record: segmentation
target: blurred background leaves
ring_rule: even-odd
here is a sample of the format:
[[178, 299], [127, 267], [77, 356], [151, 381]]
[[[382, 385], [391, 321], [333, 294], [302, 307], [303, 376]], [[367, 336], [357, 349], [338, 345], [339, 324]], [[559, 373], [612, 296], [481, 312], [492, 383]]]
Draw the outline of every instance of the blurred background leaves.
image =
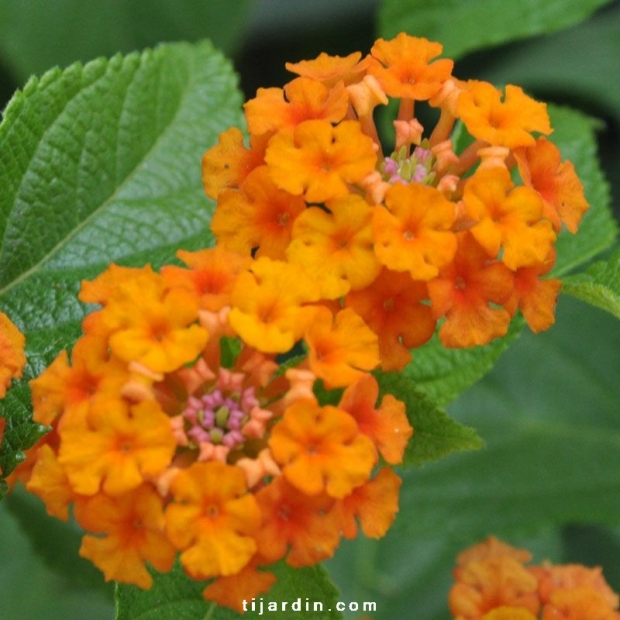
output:
[[[512, 544], [528, 546], [541, 558], [603, 565], [612, 587], [620, 591], [620, 516], [610, 516], [620, 497], [620, 475], [614, 459], [620, 451], [619, 326], [614, 318], [571, 298], [561, 297], [556, 327], [541, 336], [524, 333], [500, 360], [495, 369], [450, 405], [449, 412], [462, 422], [476, 427], [489, 446], [489, 452], [463, 454], [408, 472], [403, 502], [407, 507], [384, 542], [362, 540], [344, 545], [329, 566], [343, 591], [342, 600], [377, 600], [377, 620], [415, 616], [421, 620], [447, 620], [446, 596], [455, 554], [484, 532], [507, 537]], [[617, 76], [620, 53], [620, 1], [562, 0], [510, 4], [523, 12], [518, 19], [499, 12], [498, 20], [509, 27], [508, 35], [492, 35], [489, 7], [508, 5], [498, 0], [319, 0], [292, 2], [285, 0], [98, 0], [86, 3], [75, 0], [0, 0], [0, 108], [31, 74], [40, 74], [53, 66], [140, 49], [165, 41], [210, 39], [234, 60], [246, 97], [253, 96], [257, 87], [280, 85], [288, 79], [283, 63], [317, 56], [322, 51], [343, 55], [355, 50], [367, 51], [377, 36], [391, 36], [400, 30], [443, 40], [447, 53], [460, 53], [454, 74], [502, 83], [518, 83], [539, 99], [571, 106], [599, 120], [598, 143], [602, 166], [611, 182], [612, 203], [617, 217], [620, 192], [620, 81]], [[38, 519], [37, 509], [17, 494], [0, 505], [0, 617], [7, 620], [111, 619], [114, 614], [110, 595], [83, 587], [68, 570], [59, 575], [34, 553], [37, 537], [26, 538], [21, 527]], [[553, 27], [537, 22], [536, 7], [559, 10]], [[535, 475], [541, 487], [557, 488], [559, 495], [538, 496], [526, 483]], [[511, 458], [490, 460], [507, 442], [514, 446]], [[70, 562], [76, 553], [69, 543], [54, 552]], [[568, 476], [566, 488], [578, 491], [563, 498], [559, 471]], [[459, 527], [459, 510], [470, 519]], [[537, 433], [543, 425], [554, 432]]]

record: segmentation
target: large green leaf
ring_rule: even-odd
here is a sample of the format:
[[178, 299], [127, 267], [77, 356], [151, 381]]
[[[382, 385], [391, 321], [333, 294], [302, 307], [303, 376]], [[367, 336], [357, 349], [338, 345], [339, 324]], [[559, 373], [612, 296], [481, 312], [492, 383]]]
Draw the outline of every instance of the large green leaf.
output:
[[620, 366], [620, 332], [614, 317], [566, 297], [561, 299], [557, 326], [544, 334], [523, 336], [502, 359], [487, 379], [462, 396], [450, 409], [454, 416], [477, 429], [487, 444], [485, 450], [455, 455], [419, 470], [408, 470], [402, 493], [402, 511], [411, 517], [395, 524], [403, 536], [430, 536], [440, 523], [442, 534], [450, 538], [476, 538], [492, 532], [511, 533], [567, 522], [593, 522], [611, 525], [620, 525], [620, 417], [617, 412], [620, 395], [617, 371]]
[[537, 35], [553, 32], [580, 22], [598, 8], [612, 0], [547, 0], [543, 2], [536, 0], [522, 0], [518, 2], [507, 2], [503, 0], [382, 0], [379, 13], [379, 34], [385, 38], [390, 38], [402, 31], [443, 43], [445, 55], [455, 58], [471, 51]]
[[620, 251], [616, 251], [608, 260], [594, 263], [586, 272], [564, 278], [563, 291], [611, 313], [620, 319]]
[[[70, 347], [79, 332], [85, 309], [76, 299], [80, 280], [97, 275], [112, 262], [128, 265], [159, 264], [173, 260], [177, 248], [195, 249], [211, 243], [208, 225], [213, 206], [204, 196], [201, 183], [200, 160], [203, 152], [216, 141], [218, 133], [231, 125], [241, 124], [241, 98], [230, 63], [207, 42], [195, 45], [183, 44], [163, 45], [152, 51], [73, 65], [63, 71], [56, 69], [29, 81], [22, 92], [18, 92], [7, 107], [0, 130], [0, 307], [26, 334], [28, 363], [25, 380], [39, 373], [62, 348]], [[4, 474], [10, 473], [21, 452], [35, 441], [39, 431], [30, 421], [27, 386], [23, 383], [0, 403], [0, 414], [9, 418], [1, 457]]]
[[[154, 574], [154, 586], [149, 590], [141, 590], [133, 586], [118, 584], [116, 592], [117, 610], [116, 620], [233, 620], [243, 618], [256, 619], [264, 615], [277, 620], [292, 618], [319, 620], [338, 620], [343, 616], [336, 608], [338, 604], [338, 591], [331, 582], [326, 572], [321, 566], [293, 569], [282, 563], [275, 566], [274, 571], [278, 580], [267, 594], [246, 600], [246, 613], [240, 614], [230, 609], [206, 602], [202, 595], [206, 583], [192, 580], [186, 576], [178, 563], [169, 574]], [[269, 603], [276, 604], [278, 611], [268, 611]], [[299, 610], [291, 607], [295, 603], [299, 606]], [[254, 600], [254, 611], [251, 607]]]
[[224, 0], [126, 0], [91, 0], [87, 3], [77, 0], [30, 0], [23, 2], [0, 0], [0, 53], [19, 81], [24, 82], [32, 73], [39, 74], [56, 65], [66, 66], [76, 61], [86, 62], [99, 56], [110, 56], [118, 52], [127, 53], [163, 42], [181, 40], [188, 42], [210, 37], [215, 44], [230, 53], [242, 37], [251, 0], [228, 1]]

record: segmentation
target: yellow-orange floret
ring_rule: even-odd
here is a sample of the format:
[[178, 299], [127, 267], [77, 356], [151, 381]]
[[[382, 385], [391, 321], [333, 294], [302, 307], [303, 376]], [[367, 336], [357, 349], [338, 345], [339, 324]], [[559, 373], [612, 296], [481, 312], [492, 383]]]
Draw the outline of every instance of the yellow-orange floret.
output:
[[502, 92], [487, 82], [471, 80], [459, 95], [457, 106], [457, 113], [470, 133], [476, 138], [495, 146], [504, 146], [510, 148], [533, 145], [536, 141], [531, 132], [550, 134], [552, 130], [545, 104], [538, 102], [526, 95], [520, 87], [508, 84], [505, 89], [505, 97], [502, 102]]
[[85, 495], [93, 495], [101, 489], [107, 494], [118, 495], [136, 488], [145, 480], [152, 479], [162, 473], [170, 465], [176, 446], [169, 418], [160, 408], [156, 401], [145, 401], [132, 406], [121, 400], [117, 399], [94, 405], [88, 413], [65, 420], [60, 431], [61, 443], [58, 461], [65, 471], [74, 492]]
[[150, 485], [143, 485], [129, 493], [114, 497], [99, 494], [76, 502], [75, 513], [78, 523], [87, 530], [104, 536], [84, 536], [80, 550], [80, 555], [90, 560], [103, 571], [107, 581], [113, 580], [136, 585], [142, 588], [150, 588], [153, 581], [152, 577], [146, 566], [147, 562], [158, 571], [167, 572], [171, 569], [177, 551], [165, 535], [164, 528], [165, 524], [162, 499]]
[[222, 244], [215, 247], [194, 252], [179, 250], [176, 255], [189, 267], [185, 268], [169, 265], [162, 267], [161, 272], [164, 281], [169, 288], [184, 286], [194, 291], [195, 296], [199, 299], [199, 309], [216, 312], [231, 304], [231, 294], [238, 275], [249, 267], [251, 263], [251, 258], [226, 249]]
[[440, 89], [445, 81], [450, 77], [454, 61], [447, 59], [432, 60], [441, 54], [443, 47], [440, 43], [432, 42], [424, 38], [411, 36], [401, 32], [397, 37], [389, 41], [378, 39], [374, 44], [371, 50], [372, 61], [369, 66], [368, 72], [375, 77], [389, 96], [398, 97], [415, 100], [427, 100], [434, 96]]
[[356, 290], [369, 286], [378, 274], [381, 267], [374, 253], [371, 226], [373, 208], [358, 195], [348, 195], [326, 203], [327, 211], [319, 207], [308, 208], [296, 219], [292, 233], [293, 239], [286, 254], [290, 261], [301, 266], [320, 283], [323, 299], [334, 299], [343, 295], [351, 289]]
[[245, 567], [254, 555], [257, 548], [255, 538], [260, 522], [260, 511], [254, 495], [248, 493], [243, 472], [238, 468], [218, 462], [195, 463], [175, 477], [171, 486], [173, 501], [166, 510], [166, 530], [170, 540], [182, 552], [180, 558], [185, 571], [195, 579], [204, 579], [221, 575], [225, 576], [237, 573]]
[[376, 452], [371, 440], [361, 432], [355, 418], [343, 410], [332, 406], [321, 406], [313, 401], [297, 401], [286, 410], [282, 419], [273, 429], [269, 442], [274, 458], [278, 462], [287, 481], [304, 493], [311, 495], [326, 493], [331, 497], [338, 498], [344, 497], [367, 480], [376, 461]]
[[305, 209], [305, 201], [299, 196], [294, 196], [278, 187], [270, 178], [267, 166], [259, 166], [248, 175], [239, 190], [227, 190], [221, 193], [211, 224], [211, 229], [218, 243], [230, 250], [249, 256], [264, 257], [275, 259], [285, 259], [285, 251], [291, 240], [293, 225], [296, 219]]
[[300, 77], [286, 84], [283, 89], [277, 88], [259, 88], [256, 97], [248, 101], [244, 106], [249, 130], [251, 134], [257, 135], [270, 132], [292, 129], [304, 121], [315, 119], [324, 119], [336, 124], [345, 118], [349, 103], [347, 93], [342, 83], [338, 83], [333, 88], [329, 88], [320, 82], [310, 78]]
[[409, 272], [413, 279], [427, 281], [436, 276], [440, 268], [452, 261], [457, 245], [456, 238], [451, 229], [456, 219], [455, 207], [438, 189], [417, 183], [405, 184], [396, 183], [389, 188], [385, 197], [385, 208], [377, 206], [373, 220], [373, 237], [375, 241], [375, 251], [380, 262], [391, 270]]
[[358, 123], [354, 121], [344, 121], [334, 127], [327, 120], [310, 120], [301, 123], [294, 130], [278, 133], [270, 141], [265, 158], [269, 168], [269, 174], [277, 186], [294, 195], [303, 195], [306, 201], [312, 203], [319, 203], [349, 194], [349, 185], [361, 182], [375, 168], [376, 154], [372, 139], [363, 134]]
[[343, 535], [346, 539], [353, 539], [358, 535], [357, 519], [365, 535], [372, 538], [380, 538], [384, 536], [393, 522], [398, 510], [398, 495], [402, 481], [391, 468], [385, 467], [380, 469], [376, 476], [362, 485], [354, 489], [350, 495], [338, 501], [335, 508]]
[[218, 144], [205, 153], [202, 160], [202, 179], [206, 195], [213, 199], [217, 199], [220, 193], [226, 189], [239, 187], [251, 171], [258, 166], [264, 163], [264, 156], [269, 136], [250, 136], [250, 149], [245, 148], [242, 132], [237, 127], [232, 127], [222, 133], [219, 137]]
[[555, 234], [549, 221], [543, 219], [543, 201], [535, 190], [523, 186], [515, 187], [506, 168], [493, 168], [478, 172], [466, 182], [463, 198], [464, 211], [473, 223], [470, 232], [491, 258], [497, 258], [503, 248], [501, 259], [511, 270], [544, 262], [550, 251], [555, 238]]
[[543, 216], [552, 222], [555, 230], [559, 232], [563, 222], [571, 233], [576, 233], [580, 222], [589, 206], [584, 194], [584, 188], [575, 171], [573, 164], [569, 161], [562, 162], [559, 149], [551, 142], [544, 137], [540, 137], [533, 146], [515, 149], [514, 155], [517, 161], [520, 173], [526, 185], [533, 188], [540, 193], [544, 202]]
[[425, 343], [431, 338], [435, 330], [436, 323], [430, 307], [426, 302], [429, 298], [427, 283], [413, 280], [408, 272], [395, 272], [384, 268], [370, 286], [358, 291], [350, 291], [345, 298], [345, 307], [353, 308], [378, 337], [381, 362], [381, 367], [384, 371], [401, 370], [411, 361], [412, 356], [409, 350]]
[[263, 561], [271, 563], [286, 557], [286, 561], [290, 566], [299, 567], [313, 565], [332, 556], [340, 540], [339, 524], [332, 510], [335, 500], [324, 493], [309, 495], [301, 491], [283, 477], [278, 477], [258, 492], [256, 496], [262, 515], [262, 523], [257, 538], [259, 556]]
[[385, 461], [394, 465], [402, 462], [405, 449], [414, 431], [407, 419], [405, 404], [390, 394], [384, 395], [380, 406], [375, 410], [375, 405], [379, 396], [379, 387], [377, 381], [372, 375], [368, 374], [355, 383], [347, 387], [338, 406], [352, 415], [357, 422], [361, 432], [370, 438]]
[[300, 338], [315, 313], [315, 309], [303, 304], [319, 300], [319, 286], [297, 265], [261, 258], [254, 262], [250, 271], [240, 274], [232, 294], [232, 309], [229, 316], [230, 323], [242, 339], [247, 343], [261, 351], [269, 353], [289, 351]]
[[376, 367], [380, 362], [377, 337], [352, 308], [346, 308], [338, 312], [334, 320], [332, 312], [321, 306], [316, 312], [311, 324], [306, 330], [305, 341], [309, 349], [308, 361], [311, 369], [329, 388], [348, 385], [354, 382]]
[[285, 63], [286, 70], [301, 76], [307, 77], [320, 82], [327, 86], [335, 86], [339, 81], [347, 85], [359, 81], [365, 72], [368, 62], [368, 57], [362, 59], [362, 54], [359, 52], [354, 52], [344, 57], [329, 55], [323, 51], [318, 57], [312, 60], [303, 60], [297, 63]]
[[443, 345], [450, 348], [468, 347], [485, 344], [497, 337], [504, 336], [507, 332], [511, 317], [510, 313], [500, 306], [508, 301], [513, 291], [513, 283], [512, 274], [502, 262], [490, 262], [486, 252], [469, 233], [465, 232], [459, 234], [459, 248], [452, 263], [441, 271], [441, 275], [428, 283], [433, 315], [438, 319], [445, 315], [445, 319], [438, 332]]

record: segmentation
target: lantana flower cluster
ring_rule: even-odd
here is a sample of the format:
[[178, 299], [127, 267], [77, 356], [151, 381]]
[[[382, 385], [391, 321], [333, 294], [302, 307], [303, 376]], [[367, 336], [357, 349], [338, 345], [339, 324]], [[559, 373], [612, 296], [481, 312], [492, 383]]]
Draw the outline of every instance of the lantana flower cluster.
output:
[[[321, 54], [317, 59], [285, 65], [296, 76], [282, 88], [263, 88], [244, 106], [250, 140], [247, 146], [240, 129], [230, 128], [203, 158], [205, 192], [218, 203], [211, 227], [219, 244], [237, 252], [284, 261], [303, 267], [320, 285], [321, 298], [355, 311], [378, 336], [383, 370], [400, 370], [412, 359], [410, 350], [426, 342], [439, 326], [439, 337], [446, 348], [480, 346], [506, 334], [512, 317], [520, 310], [535, 333], [551, 326], [560, 282], [547, 276], [555, 261], [554, 243], [563, 226], [574, 234], [588, 205], [571, 162], [563, 162], [558, 149], [546, 136], [553, 132], [545, 105], [530, 98], [518, 86], [508, 85], [502, 90], [479, 80], [462, 81], [452, 76], [453, 62], [440, 57], [442, 45], [402, 33], [391, 41], [379, 39], [365, 58], [358, 52], [342, 58]], [[385, 148], [375, 124], [375, 111], [390, 104], [398, 110], [389, 149]], [[419, 112], [438, 119], [434, 126], [423, 126]]]
[[[83, 336], [31, 383], [35, 421], [52, 429], [13, 476], [42, 498], [51, 514], [66, 520], [71, 513], [86, 532], [80, 551], [111, 579], [147, 588], [153, 583], [149, 567], [167, 573], [177, 558], [190, 578], [207, 581], [204, 598], [239, 610], [242, 601], [267, 591], [276, 578], [269, 568], [281, 560], [293, 567], [311, 566], [332, 556], [342, 537], [383, 536], [397, 513], [400, 480], [391, 466], [401, 463], [413, 432], [402, 401], [380, 390], [374, 371], [402, 370], [411, 360], [411, 351], [436, 333], [447, 348], [481, 345], [504, 334], [519, 309], [534, 332], [551, 326], [560, 281], [546, 277], [555, 262], [554, 241], [563, 226], [574, 233], [587, 206], [573, 168], [545, 136], [551, 132], [546, 108], [512, 85], [503, 92], [484, 82], [457, 80], [439, 44], [401, 34], [392, 41], [377, 40], [369, 55], [327, 56], [286, 66], [298, 76], [282, 88], [261, 89], [245, 107], [250, 142], [235, 127], [224, 132], [203, 158], [204, 191], [218, 203], [212, 222], [216, 248], [177, 253], [184, 266], [130, 268], [112, 265], [93, 281], [84, 281], [78, 298], [98, 307], [83, 320]], [[374, 120], [375, 109], [399, 98], [393, 149], [385, 156]], [[416, 115], [420, 104], [438, 112], [435, 128], [424, 128]]]
[[[370, 372], [379, 363], [378, 338], [350, 308], [335, 314], [312, 302], [319, 298], [318, 285], [296, 265], [263, 258], [254, 260], [220, 248], [178, 253], [187, 267], [167, 266], [160, 270], [112, 266], [93, 281], [83, 283], [79, 299], [101, 306], [83, 320], [84, 335], [76, 342], [70, 358], [64, 350], [42, 374], [31, 382], [35, 420], [54, 429], [31, 453], [30, 470], [17, 473], [27, 480], [27, 488], [42, 498], [50, 514], [67, 520], [71, 508], [78, 523], [87, 531], [79, 552], [102, 570], [107, 578], [148, 588], [153, 583], [147, 564], [161, 572], [170, 571], [177, 555], [186, 574], [197, 580], [211, 580], [204, 591], [206, 598], [239, 610], [243, 600], [267, 591], [276, 578], [267, 568], [283, 558], [292, 568], [313, 565], [332, 556], [342, 537], [355, 538], [359, 527], [371, 538], [385, 534], [398, 510], [399, 478], [388, 465], [400, 463], [412, 432], [403, 403], [387, 393], [380, 399], [378, 383]], [[302, 339], [308, 353], [285, 362], [277, 357]], [[316, 396], [319, 387], [326, 403], [322, 404]]]
[[515, 548], [492, 536], [486, 540], [464, 551], [457, 557], [457, 566], [454, 571], [455, 582], [449, 594], [450, 611], [456, 620], [620, 620], [619, 597], [608, 585], [599, 567], [591, 568], [578, 564], [555, 565], [547, 562], [537, 565], [528, 565], [532, 558], [530, 551]]

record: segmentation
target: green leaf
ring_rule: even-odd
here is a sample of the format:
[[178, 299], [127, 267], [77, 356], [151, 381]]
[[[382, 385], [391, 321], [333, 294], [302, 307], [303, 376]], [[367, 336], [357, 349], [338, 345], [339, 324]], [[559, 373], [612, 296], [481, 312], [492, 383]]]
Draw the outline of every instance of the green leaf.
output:
[[454, 452], [478, 449], [482, 447], [483, 442], [474, 429], [465, 426], [450, 418], [443, 410], [438, 407], [422, 392], [418, 389], [413, 381], [400, 373], [378, 373], [377, 377], [381, 395], [391, 394], [405, 403], [408, 418], [414, 429], [414, 434], [407, 447], [403, 463], [404, 466], [419, 466], [429, 461], [438, 460]]
[[32, 548], [47, 566], [71, 582], [74, 586], [99, 590], [112, 600], [112, 585], [104, 583], [102, 574], [88, 561], [78, 556], [83, 532], [73, 521], [67, 522], [49, 518], [41, 501], [32, 495], [28, 494], [21, 489], [16, 489], [6, 500], [5, 504], [7, 509], [19, 522]]
[[441, 42], [446, 56], [454, 58], [462, 56], [468, 52], [520, 39], [553, 32], [580, 22], [600, 7], [612, 0], [548, 0], [543, 3], [538, 0], [525, 0], [507, 3], [503, 0], [382, 0], [379, 13], [379, 34], [385, 38], [392, 38], [402, 31]]
[[620, 335], [615, 318], [564, 296], [559, 304], [557, 325], [542, 335], [525, 334], [502, 359], [486, 379], [461, 397], [449, 410], [456, 418], [475, 427], [486, 441], [486, 449], [473, 453], [459, 454], [421, 469], [406, 472], [402, 492], [401, 511], [411, 517], [394, 524], [402, 536], [430, 536], [441, 523], [442, 534], [449, 538], [474, 539], [493, 533], [504, 535], [527, 532], [561, 523], [597, 523], [615, 526], [620, 524], [620, 497], [617, 473], [620, 469], [620, 419], [617, 412], [620, 393], [616, 370], [620, 367]]
[[[28, 525], [28, 537], [23, 523], [19, 524], [12, 514], [14, 495], [22, 492], [16, 489], [0, 506], [0, 546], [2, 557], [0, 564], [0, 608], [2, 620], [32, 620], [36, 619], [55, 620], [111, 620], [114, 615], [111, 584], [106, 585], [107, 593], [100, 587], [93, 589], [80, 578], [76, 578], [77, 570], [69, 577], [52, 570], [35, 555], [31, 543], [32, 535], [41, 538], [55, 536], [54, 524], [49, 519], [36, 525], [38, 532], [29, 531], [33, 523]], [[63, 548], [59, 545], [56, 562], [85, 562], [73, 554], [73, 547]]]
[[29, 421], [29, 394], [25, 381], [38, 374], [64, 348], [70, 347], [80, 333], [80, 324], [87, 310], [76, 298], [81, 279], [95, 277], [112, 262], [127, 265], [160, 264], [173, 261], [176, 249], [197, 249], [211, 244], [208, 226], [213, 207], [202, 191], [200, 163], [203, 152], [215, 143], [218, 134], [229, 126], [242, 124], [240, 93], [230, 63], [207, 42], [195, 45], [184, 44], [162, 45], [153, 51], [93, 61], [85, 66], [76, 63], [64, 71], [56, 69], [29, 81], [22, 92], [18, 92], [6, 108], [0, 130], [0, 286], [0, 307], [26, 335], [27, 366], [24, 379], [0, 404], [0, 415], [8, 418], [2, 457], [4, 475], [8, 475], [24, 450], [38, 438], [41, 428]]
[[[258, 618], [264, 615], [275, 619], [285, 620], [291, 617], [316, 620], [338, 620], [344, 616], [336, 610], [339, 592], [331, 582], [327, 573], [320, 565], [294, 570], [282, 562], [275, 566], [273, 571], [279, 579], [266, 595], [254, 598], [255, 609], [252, 610], [252, 598], [247, 599], [247, 612], [243, 614], [206, 602], [202, 595], [206, 582], [195, 581], [186, 576], [178, 562], [169, 574], [154, 573], [154, 586], [147, 591], [118, 583], [116, 591], [117, 611], [116, 620], [233, 620], [241, 618]], [[277, 611], [268, 611], [269, 603], [277, 605]], [[292, 608], [293, 603], [299, 604], [300, 610]]]
[[609, 260], [595, 263], [583, 273], [568, 277], [563, 280], [563, 292], [574, 296], [606, 311], [620, 319], [620, 249], [612, 255]]
[[176, 0], [173, 4], [167, 0], [91, 0], [86, 4], [78, 0], [30, 0], [26, 3], [0, 0], [0, 54], [19, 82], [24, 82], [32, 74], [40, 74], [56, 65], [66, 66], [76, 61], [85, 62], [100, 56], [110, 56], [118, 52], [128, 53], [166, 41], [195, 41], [210, 37], [214, 44], [228, 52], [232, 52], [241, 40], [251, 0], [228, 1], [224, 0]]

